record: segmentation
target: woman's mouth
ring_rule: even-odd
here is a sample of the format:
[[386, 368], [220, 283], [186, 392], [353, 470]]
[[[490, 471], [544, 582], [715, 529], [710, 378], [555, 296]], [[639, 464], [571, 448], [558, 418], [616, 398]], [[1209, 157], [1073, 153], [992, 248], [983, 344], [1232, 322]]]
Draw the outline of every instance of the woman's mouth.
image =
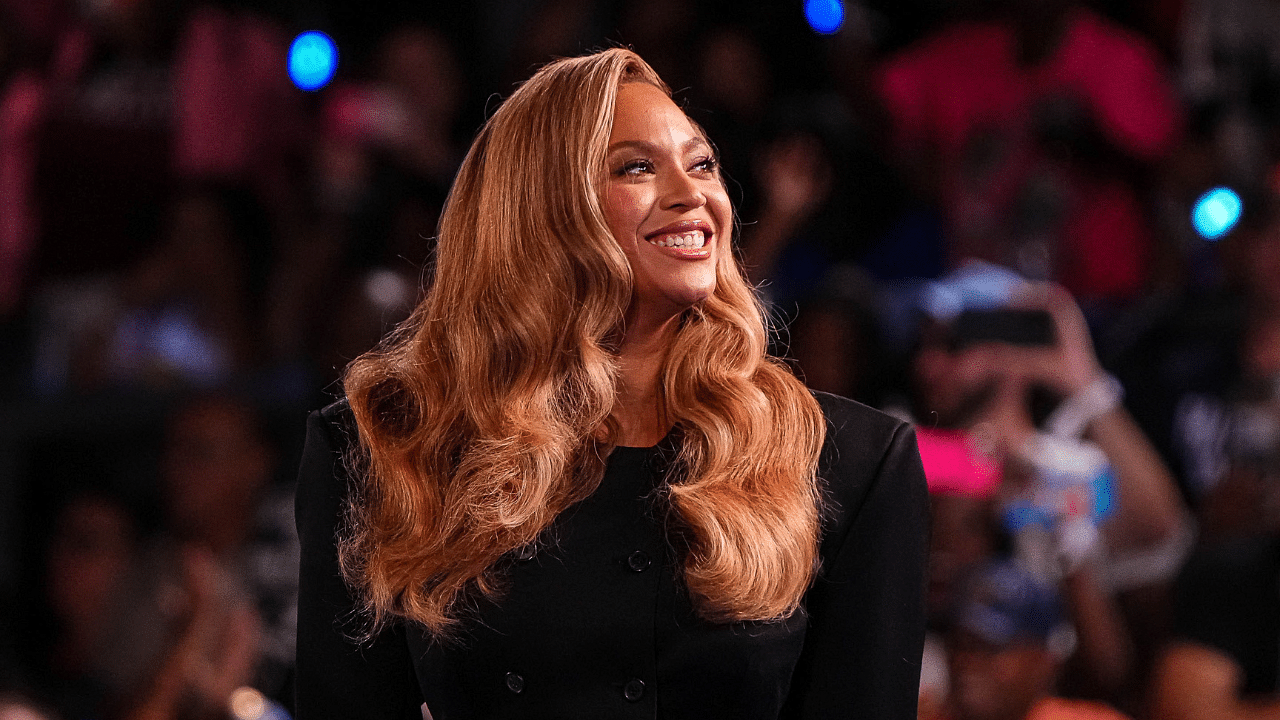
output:
[[699, 249], [704, 247], [706, 240], [706, 234], [701, 229], [689, 232], [676, 234], [663, 234], [646, 239], [651, 243], [659, 247], [669, 247], [685, 249]]
[[664, 251], [664, 254], [684, 259], [700, 259], [711, 256], [710, 246], [714, 233], [705, 221], [682, 221], [664, 227], [645, 236], [645, 240], [650, 244]]

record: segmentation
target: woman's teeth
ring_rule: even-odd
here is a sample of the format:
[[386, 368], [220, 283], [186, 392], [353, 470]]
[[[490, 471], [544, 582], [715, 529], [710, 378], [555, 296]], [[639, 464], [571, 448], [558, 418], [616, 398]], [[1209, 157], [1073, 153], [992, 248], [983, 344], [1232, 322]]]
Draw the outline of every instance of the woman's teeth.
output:
[[704, 247], [705, 241], [705, 233], [702, 231], [694, 231], [689, 233], [664, 235], [648, 241], [660, 247], [673, 247], [695, 249]]

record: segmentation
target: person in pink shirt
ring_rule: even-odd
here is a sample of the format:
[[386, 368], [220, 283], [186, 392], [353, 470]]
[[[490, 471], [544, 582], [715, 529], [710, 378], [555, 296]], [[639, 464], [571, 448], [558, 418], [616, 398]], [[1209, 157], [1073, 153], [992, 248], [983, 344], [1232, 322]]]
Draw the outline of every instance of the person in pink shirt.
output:
[[1181, 112], [1174, 90], [1152, 45], [1070, 0], [1012, 0], [994, 20], [957, 23], [892, 57], [879, 69], [876, 83], [891, 120], [896, 150], [945, 211], [952, 261], [973, 257], [1012, 266], [1031, 276], [1060, 282], [1087, 301], [1129, 299], [1148, 279], [1153, 240], [1133, 181], [1173, 148], [1180, 136]]

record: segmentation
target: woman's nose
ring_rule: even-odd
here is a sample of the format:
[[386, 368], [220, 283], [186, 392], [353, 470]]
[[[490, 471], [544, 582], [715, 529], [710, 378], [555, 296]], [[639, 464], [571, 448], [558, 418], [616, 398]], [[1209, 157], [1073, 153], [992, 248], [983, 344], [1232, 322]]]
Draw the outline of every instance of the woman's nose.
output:
[[700, 207], [706, 204], [707, 198], [700, 188], [696, 179], [683, 170], [677, 170], [670, 173], [665, 183], [662, 205], [663, 209], [692, 208]]

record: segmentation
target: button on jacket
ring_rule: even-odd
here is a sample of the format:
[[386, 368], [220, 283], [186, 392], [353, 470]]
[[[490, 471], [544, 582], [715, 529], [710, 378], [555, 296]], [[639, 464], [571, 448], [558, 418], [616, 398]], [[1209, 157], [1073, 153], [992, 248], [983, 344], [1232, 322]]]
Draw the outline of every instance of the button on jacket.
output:
[[817, 393], [829, 428], [818, 470], [825, 498], [819, 575], [795, 615], [775, 622], [713, 623], [698, 618], [680, 580], [680, 562], [664, 532], [663, 511], [654, 498], [664, 476], [662, 448], [615, 448], [597, 492], [563, 512], [537, 545], [514, 550], [502, 565], [507, 590], [493, 601], [479, 599], [456, 638], [436, 642], [419, 626], [401, 622], [362, 644], [351, 639], [361, 628], [351, 593], [338, 573], [336, 543], [351, 482], [341, 458], [355, 438], [349, 407], [340, 402], [312, 415], [298, 481], [297, 517], [302, 553], [296, 684], [298, 720], [420, 718], [424, 701], [435, 720], [510, 718], [733, 718], [737, 720], [791, 718], [914, 719], [924, 630], [924, 580], [927, 545], [927, 491], [911, 427], [853, 401]]

